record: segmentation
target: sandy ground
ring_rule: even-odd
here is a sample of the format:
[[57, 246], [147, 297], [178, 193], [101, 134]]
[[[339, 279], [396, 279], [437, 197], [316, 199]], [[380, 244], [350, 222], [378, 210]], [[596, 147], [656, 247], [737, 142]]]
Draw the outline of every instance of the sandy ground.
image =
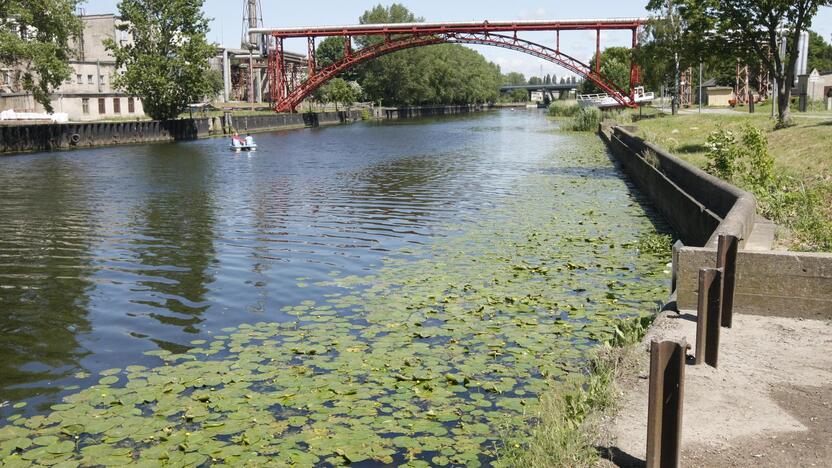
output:
[[[763, 467], [832, 466], [832, 330], [832, 322], [746, 315], [735, 315], [733, 329], [722, 329], [718, 370], [707, 366], [686, 365], [683, 425], [682, 465], [710, 467]], [[671, 312], [662, 315], [651, 330], [640, 353], [640, 370], [622, 382], [624, 407], [612, 423], [613, 441], [607, 452], [612, 461], [604, 461], [605, 466], [643, 466], [645, 456], [649, 357], [646, 344], [655, 339], [685, 339], [689, 344], [695, 341], [695, 312], [678, 314]]]

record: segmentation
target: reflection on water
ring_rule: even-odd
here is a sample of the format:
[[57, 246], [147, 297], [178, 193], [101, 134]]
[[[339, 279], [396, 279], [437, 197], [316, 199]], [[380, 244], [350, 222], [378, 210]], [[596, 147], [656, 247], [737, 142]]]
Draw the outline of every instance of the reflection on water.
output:
[[281, 308], [333, 293], [335, 287], [317, 285], [336, 270], [344, 275], [368, 275], [377, 270], [382, 260], [413, 244], [429, 243], [432, 237], [448, 235], [441, 227], [448, 222], [476, 222], [480, 209], [498, 204], [502, 197], [512, 194], [512, 183], [569, 145], [568, 137], [543, 132], [548, 123], [538, 113], [503, 113], [392, 124], [366, 124], [259, 135], [259, 152], [250, 155], [229, 153], [223, 140], [113, 148], [11, 157], [0, 160], [0, 367], [0, 401], [33, 398], [43, 406], [56, 400], [58, 388], [84, 383], [84, 373], [151, 361], [143, 352], [159, 348], [179, 353], [196, 339], [242, 323], [289, 321]]

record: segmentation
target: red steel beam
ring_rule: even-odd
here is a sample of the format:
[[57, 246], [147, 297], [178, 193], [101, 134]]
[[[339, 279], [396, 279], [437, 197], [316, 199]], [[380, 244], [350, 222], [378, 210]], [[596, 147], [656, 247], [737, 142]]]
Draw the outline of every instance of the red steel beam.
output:
[[559, 31], [592, 30], [600, 29], [605, 30], [630, 30], [638, 28], [646, 22], [648, 18], [622, 18], [616, 19], [568, 20], [473, 22], [422, 23], [371, 24], [355, 25], [287, 28], [253, 28], [248, 30], [248, 34], [267, 34], [276, 37], [288, 38], [297, 37], [358, 36], [400, 34], [428, 34], [510, 32], [535, 31]]

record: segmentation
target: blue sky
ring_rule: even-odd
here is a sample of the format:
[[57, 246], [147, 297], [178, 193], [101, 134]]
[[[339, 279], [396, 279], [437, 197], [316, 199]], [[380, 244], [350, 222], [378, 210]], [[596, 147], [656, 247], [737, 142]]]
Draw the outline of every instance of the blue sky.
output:
[[[644, 16], [646, 0], [579, 0], [561, 1], [517, 0], [397, 0], [428, 21], [477, 21], [486, 20], [602, 18]], [[294, 0], [262, 0], [264, 24], [271, 27], [346, 24], [353, 24], [364, 11], [380, 3], [379, 0], [317, 0], [305, 2]], [[242, 28], [243, 0], [205, 0], [206, 15], [212, 19], [209, 39], [226, 46], [239, 47]], [[503, 72], [518, 71], [528, 76], [551, 73], [560, 76], [566, 74], [564, 70], [548, 62], [517, 52], [491, 47], [473, 47], [502, 68]], [[561, 34], [561, 50], [587, 62], [594, 51], [595, 32], [566, 32]], [[832, 34], [832, 8], [827, 7], [814, 19], [813, 28], [830, 41]], [[87, 13], [112, 13], [117, 11], [117, 0], [87, 0], [85, 7]], [[602, 46], [630, 45], [630, 32], [604, 32], [602, 36]], [[554, 35], [544, 33], [527, 33], [524, 38], [554, 47]], [[305, 42], [287, 43], [288, 49], [300, 52], [305, 51]], [[393, 1], [380, 2], [387, 4]]]

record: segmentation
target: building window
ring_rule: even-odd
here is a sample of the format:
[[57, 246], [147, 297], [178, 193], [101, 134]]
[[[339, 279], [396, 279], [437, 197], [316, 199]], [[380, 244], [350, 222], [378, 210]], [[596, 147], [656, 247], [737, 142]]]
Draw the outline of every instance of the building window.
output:
[[99, 77], [99, 81], [101, 85], [105, 84], [105, 77], [104, 75], [100, 75]]
[[82, 98], [82, 111], [85, 115], [89, 114], [89, 98]]
[[11, 86], [12, 80], [12, 75], [10, 71], [6, 71], [5, 73], [4, 71], [4, 84], [8, 86]]
[[120, 98], [116, 97], [117, 98], [113, 98], [113, 110], [115, 114], [120, 114], [121, 112], [121, 107]]
[[90, 85], [94, 84], [94, 82], [93, 75], [87, 75], [87, 80]]
[[128, 112], [131, 113], [135, 113], [135, 103], [134, 98], [130, 97], [129, 99], [128, 97]]
[[99, 114], [105, 114], [106, 112], [106, 100], [103, 98], [99, 98], [98, 101], [98, 108]]
[[83, 78], [81, 74], [77, 74], [76, 76], [76, 80], [77, 84], [83, 84]]

